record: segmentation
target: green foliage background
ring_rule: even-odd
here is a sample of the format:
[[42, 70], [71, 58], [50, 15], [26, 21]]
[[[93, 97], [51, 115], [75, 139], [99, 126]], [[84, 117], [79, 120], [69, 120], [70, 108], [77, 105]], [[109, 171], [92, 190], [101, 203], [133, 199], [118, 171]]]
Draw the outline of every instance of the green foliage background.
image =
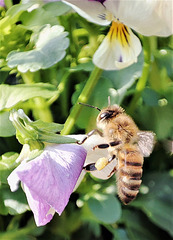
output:
[[[71, 108], [77, 101], [88, 80], [95, 70], [92, 60], [93, 55], [107, 31], [109, 27], [101, 27], [88, 22], [73, 12], [69, 12], [69, 7], [59, 2], [53, 2], [45, 4], [35, 1], [16, 5], [8, 0], [5, 8], [0, 8], [1, 17], [0, 24], [0, 141], [0, 239], [11, 240], [47, 239], [51, 240], [58, 239], [91, 239], [100, 240], [104, 239], [127, 240], [153, 240], [172, 239], [173, 235], [173, 175], [171, 153], [171, 144], [173, 140], [173, 85], [172, 81], [173, 47], [172, 37], [164, 38], [151, 37], [147, 38], [140, 36], [144, 49], [140, 55], [137, 63], [125, 69], [118, 71], [106, 71], [100, 72], [100, 76], [90, 92], [84, 96], [86, 102], [100, 108], [107, 106], [107, 97], [110, 96], [112, 104], [116, 103], [121, 104], [134, 119], [141, 130], [151, 130], [155, 132], [157, 137], [155, 148], [150, 157], [145, 159], [143, 171], [143, 181], [137, 199], [128, 206], [123, 206], [116, 194], [116, 181], [115, 176], [105, 181], [97, 179], [87, 174], [76, 192], [72, 194], [68, 205], [60, 218], [57, 213], [51, 222], [43, 227], [36, 227], [32, 214], [29, 210], [25, 196], [21, 188], [12, 194], [7, 183], [7, 178], [14, 167], [14, 162], [20, 152], [22, 146], [18, 142], [15, 136], [15, 130], [9, 119], [9, 111], [14, 108], [21, 108], [33, 119], [48, 122], [64, 123], [72, 115]], [[65, 133], [84, 133], [94, 128], [97, 110], [82, 107], [79, 112], [70, 130], [64, 130]], [[58, 38], [51, 29], [58, 25], [64, 26], [66, 32], [62, 44], [66, 53], [65, 57], [58, 52], [56, 44]], [[40, 51], [37, 46], [39, 35], [46, 25], [49, 31]], [[40, 7], [32, 11], [27, 11], [35, 3], [41, 3]], [[28, 63], [28, 54], [33, 60]], [[68, 38], [71, 42], [68, 48]]]

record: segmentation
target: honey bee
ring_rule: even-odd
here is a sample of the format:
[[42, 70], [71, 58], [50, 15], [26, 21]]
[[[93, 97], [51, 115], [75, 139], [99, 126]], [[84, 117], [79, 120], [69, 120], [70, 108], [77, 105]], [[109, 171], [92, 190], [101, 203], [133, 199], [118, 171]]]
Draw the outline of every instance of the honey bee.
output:
[[108, 176], [109, 177], [115, 173], [116, 177], [118, 196], [125, 205], [129, 203], [137, 197], [142, 180], [141, 181], [142, 173], [142, 169], [144, 158], [149, 156], [153, 150], [155, 135], [153, 132], [147, 131], [140, 131], [137, 126], [133, 120], [130, 116], [126, 114], [124, 109], [118, 105], [110, 105], [102, 110], [96, 107], [86, 104], [80, 103], [80, 104], [94, 108], [100, 111], [100, 112], [97, 118], [97, 127], [103, 131], [95, 129], [88, 133], [84, 139], [77, 144], [83, 144], [90, 136], [94, 134], [98, 134], [105, 139], [107, 143], [96, 145], [93, 149], [99, 148], [100, 149], [108, 148], [108, 157], [100, 158], [94, 163], [89, 164], [83, 168], [87, 171], [101, 170], [111, 162], [116, 159], [116, 166], [112, 170]]

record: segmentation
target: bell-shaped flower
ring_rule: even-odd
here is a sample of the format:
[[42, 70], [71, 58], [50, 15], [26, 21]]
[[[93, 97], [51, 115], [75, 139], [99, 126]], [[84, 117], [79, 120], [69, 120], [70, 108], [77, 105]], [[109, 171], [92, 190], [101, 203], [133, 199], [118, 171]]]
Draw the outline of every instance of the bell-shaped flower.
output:
[[76, 143], [76, 139], [61, 135], [55, 133], [61, 131], [63, 126], [61, 124], [53, 123], [47, 123], [40, 120], [36, 121], [32, 121], [24, 112], [22, 109], [10, 111], [10, 119], [16, 130], [16, 137], [23, 146], [22, 150], [14, 165], [19, 164], [8, 177], [8, 182], [12, 191], [17, 191], [20, 180], [25, 193], [30, 207], [34, 214], [35, 221], [38, 226], [44, 225], [51, 220], [55, 212], [56, 212], [60, 215], [66, 206], [72, 193], [83, 168], [84, 163], [86, 156], [86, 151], [83, 147], [76, 144], [70, 144], [72, 143]]
[[35, 221], [37, 226], [45, 225], [47, 223], [51, 220], [56, 211], [59, 215], [62, 213], [68, 202], [71, 194], [81, 173], [84, 163], [86, 157], [86, 153], [85, 149], [81, 146], [73, 144], [52, 144], [47, 146], [46, 146], [42, 153], [34, 159], [29, 161], [28, 162], [24, 161], [12, 172], [8, 178], [8, 182], [12, 191], [16, 191], [18, 187], [19, 181], [21, 181], [23, 189], [24, 190], [30, 207], [34, 215]]
[[173, 8], [172, 1], [166, 0], [137, 0], [133, 1], [129, 0], [63, 0], [63, 2], [69, 5], [82, 16], [92, 22], [101, 25], [107, 25], [112, 24], [110, 30], [93, 56], [93, 61], [95, 65], [102, 69], [109, 70], [114, 70], [127, 67], [138, 60], [136, 59], [142, 50], [141, 44], [138, 38], [131, 30], [132, 29], [145, 36], [170, 36], [173, 32], [173, 14], [172, 16]]

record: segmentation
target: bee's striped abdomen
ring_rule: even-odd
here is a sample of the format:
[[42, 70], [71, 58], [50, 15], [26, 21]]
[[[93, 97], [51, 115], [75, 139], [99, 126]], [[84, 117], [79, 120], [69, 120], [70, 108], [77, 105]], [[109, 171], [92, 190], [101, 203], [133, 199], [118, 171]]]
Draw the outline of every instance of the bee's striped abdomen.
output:
[[136, 146], [131, 145], [133, 146], [124, 146], [123, 149], [119, 150], [118, 155], [118, 167], [116, 177], [117, 175], [117, 182], [118, 194], [120, 198], [124, 204], [128, 204], [129, 203], [136, 198], [137, 194], [138, 194], [141, 183], [142, 171], [143, 160], [143, 156], [141, 154], [137, 149], [136, 151]]

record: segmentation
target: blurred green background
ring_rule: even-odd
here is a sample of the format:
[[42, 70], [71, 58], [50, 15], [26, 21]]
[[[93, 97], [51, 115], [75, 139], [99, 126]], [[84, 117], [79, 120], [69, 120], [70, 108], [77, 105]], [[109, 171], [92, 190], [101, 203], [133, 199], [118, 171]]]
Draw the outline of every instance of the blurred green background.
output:
[[[173, 235], [173, 169], [171, 152], [173, 151], [173, 85], [172, 81], [173, 75], [172, 67], [173, 63], [173, 38], [141, 37], [142, 43], [147, 46], [138, 58], [138, 62], [127, 68], [119, 71], [103, 71], [99, 80], [88, 98], [87, 103], [101, 108], [107, 106], [108, 95], [111, 99], [111, 104], [120, 104], [133, 118], [141, 130], [150, 130], [156, 133], [157, 141], [153, 152], [150, 157], [144, 160], [142, 183], [138, 197], [129, 206], [124, 206], [117, 197], [116, 182], [115, 175], [106, 181], [94, 178], [87, 173], [78, 189], [71, 196], [69, 203], [61, 216], [55, 215], [52, 221], [44, 227], [36, 227], [33, 218], [33, 214], [29, 210], [25, 196], [21, 188], [15, 193], [11, 192], [7, 183], [7, 177], [13, 169], [13, 164], [22, 147], [17, 141], [14, 128], [9, 120], [9, 111], [14, 108], [22, 108], [29, 117], [34, 120], [40, 119], [46, 122], [64, 123], [69, 116], [71, 108], [76, 102], [90, 75], [94, 68], [92, 61], [93, 54], [108, 31], [108, 27], [101, 27], [88, 22], [73, 12], [69, 12], [70, 8], [60, 2], [52, 2], [45, 4], [40, 1], [24, 1], [20, 3], [5, 0], [6, 8], [0, 7], [1, 18], [0, 25], [0, 135], [0, 239], [7, 240], [23, 240], [40, 239], [59, 240], [63, 239], [86, 240], [91, 239], [100, 240], [104, 239], [127, 240], [153, 240], [172, 239]], [[51, 44], [51, 37], [47, 39], [48, 45], [45, 59], [36, 58], [34, 50], [41, 30], [47, 23], [51, 26], [62, 25], [67, 33], [71, 44], [67, 47], [65, 57], [60, 61], [55, 58], [54, 45]], [[95, 128], [96, 110], [84, 107], [75, 120], [75, 124], [69, 133], [85, 133]], [[143, 72], [144, 60], [146, 63], [146, 54], [147, 50], [147, 77], [144, 85], [140, 90], [138, 85]], [[33, 62], [26, 67], [27, 59], [25, 55], [26, 51], [32, 51]], [[10, 62], [10, 56], [17, 54], [11, 51], [21, 51], [20, 58]], [[42, 4], [32, 12], [27, 10], [33, 6], [33, 2]], [[32, 64], [38, 66], [38, 70], [25, 72], [26, 68], [30, 70]], [[48, 58], [51, 66], [46, 65]]]

